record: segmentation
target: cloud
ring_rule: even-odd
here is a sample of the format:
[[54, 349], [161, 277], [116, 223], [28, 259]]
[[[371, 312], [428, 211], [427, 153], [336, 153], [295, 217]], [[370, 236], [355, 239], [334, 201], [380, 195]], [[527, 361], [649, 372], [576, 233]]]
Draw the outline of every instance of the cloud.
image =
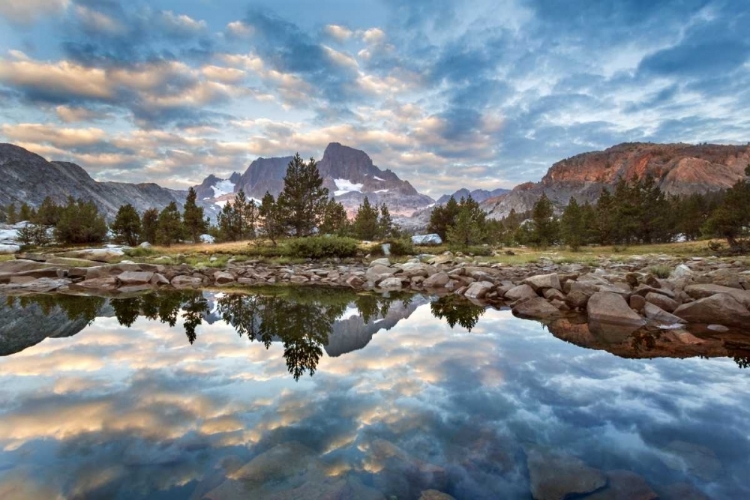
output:
[[347, 40], [352, 37], [353, 31], [341, 25], [329, 24], [324, 28], [326, 33], [338, 41], [343, 42]]
[[0, 17], [4, 17], [11, 22], [23, 26], [28, 26], [42, 18], [62, 13], [68, 7], [70, 0], [3, 0], [0, 4]]
[[242, 21], [234, 21], [227, 24], [226, 29], [228, 33], [232, 36], [239, 38], [247, 38], [251, 36], [254, 32], [253, 26], [248, 25]]

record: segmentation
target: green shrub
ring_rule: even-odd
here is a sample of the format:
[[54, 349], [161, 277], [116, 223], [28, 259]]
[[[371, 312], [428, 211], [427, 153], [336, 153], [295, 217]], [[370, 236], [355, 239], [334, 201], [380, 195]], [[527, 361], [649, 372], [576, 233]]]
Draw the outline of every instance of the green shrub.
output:
[[627, 250], [627, 246], [619, 245], [613, 245], [612, 249], [614, 253], [621, 253], [626, 251]]
[[289, 254], [294, 257], [319, 259], [324, 258], [341, 258], [352, 257], [356, 255], [358, 250], [358, 241], [352, 238], [338, 237], [314, 236], [316, 237], [300, 238], [292, 239], [287, 242]]
[[650, 268], [651, 273], [658, 278], [665, 279], [669, 277], [672, 271], [671, 267], [664, 265], [658, 265]]
[[488, 246], [470, 246], [462, 248], [457, 248], [456, 250], [460, 251], [466, 255], [475, 256], [491, 256], [493, 252], [492, 248]]
[[276, 245], [260, 245], [253, 243], [249, 244], [247, 249], [241, 253], [250, 257], [270, 258], [283, 257], [289, 256], [289, 249], [286, 243], [281, 242]]
[[157, 254], [157, 251], [151, 248], [136, 247], [130, 248], [123, 251], [124, 254], [129, 257], [146, 257], [151, 256]]
[[391, 240], [384, 243], [385, 244], [390, 244], [390, 253], [395, 256], [404, 256], [415, 255], [416, 253], [415, 249], [410, 239], [400, 239], [396, 240]]

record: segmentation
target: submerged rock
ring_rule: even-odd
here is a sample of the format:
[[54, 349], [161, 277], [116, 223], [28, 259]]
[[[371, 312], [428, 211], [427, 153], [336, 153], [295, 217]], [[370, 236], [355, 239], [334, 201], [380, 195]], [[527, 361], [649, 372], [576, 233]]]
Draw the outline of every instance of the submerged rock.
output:
[[523, 318], [540, 319], [540, 320], [558, 318], [561, 314], [558, 308], [551, 304], [545, 299], [540, 297], [536, 297], [521, 302], [514, 306], [512, 310], [513, 314]]
[[596, 492], [586, 497], [587, 500], [657, 500], [658, 496], [641, 476], [630, 471], [622, 470], [615, 470], [606, 472], [608, 482], [607, 487]]
[[593, 492], [607, 485], [607, 478], [601, 471], [588, 466], [578, 458], [562, 453], [537, 447], [532, 447], [527, 450], [527, 464], [530, 478], [532, 497], [537, 500], [563, 500], [573, 495], [581, 495]]

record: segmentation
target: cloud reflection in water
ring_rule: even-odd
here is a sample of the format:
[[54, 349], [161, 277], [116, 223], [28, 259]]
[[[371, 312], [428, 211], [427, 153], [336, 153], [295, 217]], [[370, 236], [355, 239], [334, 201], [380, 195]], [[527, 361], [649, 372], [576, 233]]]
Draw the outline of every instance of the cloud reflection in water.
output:
[[[292, 290], [256, 295], [205, 295], [195, 293], [122, 299], [96, 304], [96, 320], [71, 338], [50, 338], [0, 360], [0, 395], [6, 403], [0, 411], [0, 490], [7, 498], [62, 497], [166, 498], [221, 495], [252, 472], [251, 460], [284, 445], [310, 458], [299, 473], [306, 485], [279, 484], [322, 491], [338, 488], [351, 496], [379, 492], [416, 499], [422, 488], [438, 487], [458, 498], [525, 497], [530, 487], [524, 456], [532, 444], [564, 451], [603, 471], [625, 469], [641, 475], [666, 499], [669, 485], [685, 482], [717, 499], [748, 496], [750, 391], [746, 372], [727, 359], [622, 359], [604, 351], [584, 349], [558, 340], [536, 323], [516, 319], [508, 312], [467, 307], [451, 298], [430, 304], [422, 297], [380, 298], [333, 291], [320, 295]], [[351, 317], [354, 306], [364, 318]]]

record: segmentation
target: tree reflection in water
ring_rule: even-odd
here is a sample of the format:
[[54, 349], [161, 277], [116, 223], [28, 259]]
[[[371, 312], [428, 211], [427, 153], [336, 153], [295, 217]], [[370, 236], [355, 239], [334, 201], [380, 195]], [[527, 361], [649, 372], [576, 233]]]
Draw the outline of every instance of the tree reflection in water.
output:
[[485, 307], [475, 304], [460, 296], [456, 295], [448, 295], [442, 297], [431, 303], [431, 311], [434, 316], [440, 319], [445, 319], [452, 329], [457, 324], [470, 331], [477, 325], [479, 318], [485, 313]]
[[101, 297], [85, 296], [59, 295], [38, 295], [14, 297], [10, 296], [6, 297], [6, 303], [8, 307], [14, 307], [17, 302], [24, 309], [33, 304], [37, 304], [45, 315], [50, 315], [55, 308], [58, 308], [66, 314], [67, 318], [71, 321], [82, 319], [90, 324], [95, 319], [106, 302], [106, 299]]

